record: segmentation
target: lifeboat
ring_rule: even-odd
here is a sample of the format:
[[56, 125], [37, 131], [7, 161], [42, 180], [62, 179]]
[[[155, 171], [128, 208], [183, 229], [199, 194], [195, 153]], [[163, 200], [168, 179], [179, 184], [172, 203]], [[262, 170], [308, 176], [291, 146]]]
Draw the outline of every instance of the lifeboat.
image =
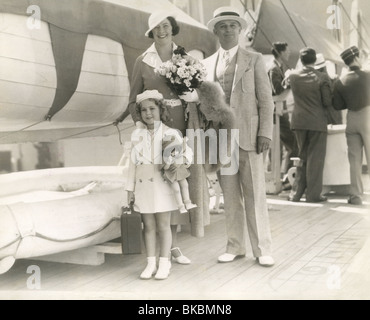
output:
[[48, 169], [0, 175], [0, 274], [8, 271], [17, 259], [31, 258], [59, 253], [100, 244], [120, 237], [120, 222], [121, 208], [125, 203], [124, 185], [126, 173], [125, 167], [93, 167]]

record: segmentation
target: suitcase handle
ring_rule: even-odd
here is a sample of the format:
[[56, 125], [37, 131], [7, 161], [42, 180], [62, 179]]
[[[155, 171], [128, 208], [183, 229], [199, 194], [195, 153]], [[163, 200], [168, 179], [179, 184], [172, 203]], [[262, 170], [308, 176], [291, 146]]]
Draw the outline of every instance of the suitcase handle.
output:
[[122, 214], [132, 214], [133, 210], [134, 211], [133, 209], [134, 201], [131, 201], [129, 205], [130, 206], [126, 206], [122, 207]]

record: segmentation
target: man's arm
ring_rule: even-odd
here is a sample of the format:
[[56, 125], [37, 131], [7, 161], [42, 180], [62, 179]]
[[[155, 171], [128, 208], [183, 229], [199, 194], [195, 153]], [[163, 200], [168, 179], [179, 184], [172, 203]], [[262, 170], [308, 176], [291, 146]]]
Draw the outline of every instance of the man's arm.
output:
[[277, 67], [272, 67], [274, 68], [270, 69], [269, 75], [271, 83], [273, 93], [276, 95], [280, 95], [285, 89], [282, 84], [283, 79], [280, 72]]
[[334, 83], [333, 100], [333, 107], [337, 110], [342, 110], [347, 109], [347, 106], [344, 98], [342, 95], [341, 90], [342, 84], [340, 80], [338, 80]]
[[326, 75], [324, 75], [321, 80], [321, 83], [320, 88], [323, 105], [326, 109], [328, 109], [332, 107], [332, 94], [330, 84], [330, 80], [328, 76]]
[[262, 55], [258, 53], [254, 69], [254, 79], [255, 83], [256, 97], [258, 102], [259, 120], [259, 128], [258, 135], [272, 140], [273, 124], [273, 117], [274, 105], [272, 97], [271, 88], [268, 76], [266, 70], [264, 61]]

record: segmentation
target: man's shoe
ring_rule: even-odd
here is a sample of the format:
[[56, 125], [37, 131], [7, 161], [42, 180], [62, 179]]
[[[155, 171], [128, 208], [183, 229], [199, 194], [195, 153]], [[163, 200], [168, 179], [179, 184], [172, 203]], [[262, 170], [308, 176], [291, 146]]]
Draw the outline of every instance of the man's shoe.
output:
[[362, 205], [362, 199], [358, 196], [351, 196], [348, 200], [349, 205], [350, 204], [357, 205]]
[[270, 256], [260, 256], [262, 257], [258, 257], [257, 260], [260, 265], [266, 267], [270, 267], [274, 265], [275, 263], [274, 259]]
[[306, 199], [306, 202], [313, 203], [325, 202], [329, 199], [328, 198], [324, 196], [320, 196], [320, 197], [321, 198], [312, 200]]
[[227, 253], [226, 253], [222, 254], [222, 255], [218, 257], [218, 262], [222, 263], [226, 263], [234, 261], [238, 256], [233, 254]]
[[289, 196], [288, 199], [288, 201], [295, 202], [300, 202], [300, 199], [299, 199], [295, 197]]

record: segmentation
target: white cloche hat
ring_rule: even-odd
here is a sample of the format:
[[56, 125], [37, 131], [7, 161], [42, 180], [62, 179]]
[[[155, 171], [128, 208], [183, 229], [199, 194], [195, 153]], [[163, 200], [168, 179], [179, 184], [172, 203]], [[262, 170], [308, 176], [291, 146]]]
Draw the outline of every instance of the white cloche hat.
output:
[[145, 32], [145, 36], [148, 37], [149, 37], [149, 33], [158, 25], [164, 20], [168, 17], [171, 17], [176, 18], [176, 14], [173, 12], [163, 10], [159, 10], [154, 12], [149, 16], [148, 22], [148, 26], [150, 28]]

